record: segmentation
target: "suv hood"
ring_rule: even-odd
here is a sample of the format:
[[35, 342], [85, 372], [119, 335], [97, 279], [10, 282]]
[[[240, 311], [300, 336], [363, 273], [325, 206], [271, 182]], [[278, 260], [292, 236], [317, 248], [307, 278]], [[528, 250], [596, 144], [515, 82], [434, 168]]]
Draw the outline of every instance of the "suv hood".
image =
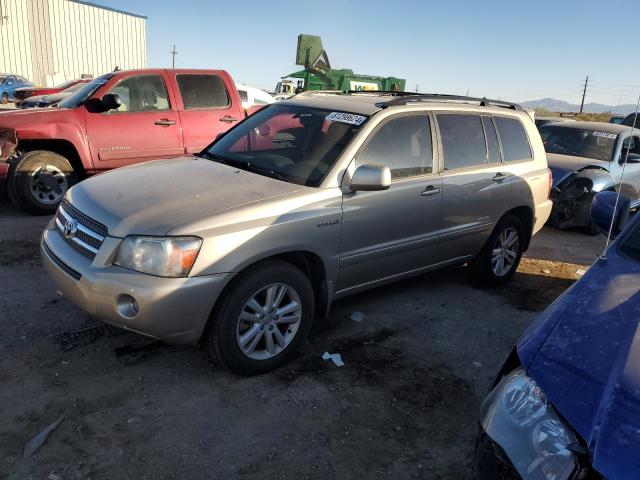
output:
[[548, 166], [552, 173], [553, 185], [555, 187], [573, 173], [581, 170], [589, 166], [600, 168], [609, 171], [609, 162], [590, 158], [565, 155], [560, 154], [546, 153]]
[[222, 211], [294, 192], [302, 188], [301, 186], [235, 168], [209, 160], [191, 157], [184, 157], [168, 160], [159, 160], [117, 169], [90, 178], [68, 190], [66, 199], [81, 212], [106, 226], [110, 236], [121, 237], [134, 234], [147, 235], [164, 235], [181, 225], [198, 220]]
[[575, 284], [544, 312], [519, 341], [517, 351], [523, 366], [527, 372], [540, 386], [555, 407], [587, 444], [594, 468], [606, 478], [640, 478], [640, 359], [640, 264], [616, 253], [614, 244], [607, 253], [607, 260], [598, 260], [579, 282]]

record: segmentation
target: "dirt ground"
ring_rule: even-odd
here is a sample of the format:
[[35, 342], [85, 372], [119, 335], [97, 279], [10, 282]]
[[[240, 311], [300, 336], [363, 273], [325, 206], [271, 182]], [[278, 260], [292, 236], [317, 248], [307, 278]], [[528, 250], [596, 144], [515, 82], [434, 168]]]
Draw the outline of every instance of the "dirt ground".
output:
[[[50, 335], [75, 330], [97, 323], [57, 293], [40, 266], [38, 236], [47, 219], [22, 215], [0, 200], [0, 396], [0, 479], [226, 479], [230, 478], [351, 479], [447, 479], [468, 477], [480, 404], [498, 368], [525, 327], [589, 265], [603, 247], [605, 239], [545, 228], [535, 239], [514, 280], [505, 287], [484, 290], [471, 285], [465, 267], [454, 268], [373, 290], [336, 302], [330, 314], [332, 325], [309, 340], [297, 360], [273, 373], [253, 378], [239, 378], [212, 364], [203, 350], [151, 344], [137, 335], [113, 331], [64, 352]], [[31, 458], [23, 458], [23, 448], [31, 438], [66, 412], [65, 419]], [[346, 365], [339, 368], [321, 358], [323, 352], [340, 353]], [[352, 312], [365, 313], [360, 323], [350, 319]]]

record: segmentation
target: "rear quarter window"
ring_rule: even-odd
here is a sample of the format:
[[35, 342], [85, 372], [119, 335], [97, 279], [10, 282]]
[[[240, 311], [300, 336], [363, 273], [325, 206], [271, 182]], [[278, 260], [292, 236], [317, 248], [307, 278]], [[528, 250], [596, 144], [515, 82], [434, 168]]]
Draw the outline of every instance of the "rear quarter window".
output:
[[176, 77], [185, 110], [194, 109], [224, 108], [230, 106], [230, 97], [224, 82], [219, 76], [210, 74], [181, 74]]
[[504, 162], [528, 160], [532, 160], [532, 153], [528, 138], [522, 124], [519, 120], [514, 118], [500, 117], [496, 116], [494, 119], [502, 145]]

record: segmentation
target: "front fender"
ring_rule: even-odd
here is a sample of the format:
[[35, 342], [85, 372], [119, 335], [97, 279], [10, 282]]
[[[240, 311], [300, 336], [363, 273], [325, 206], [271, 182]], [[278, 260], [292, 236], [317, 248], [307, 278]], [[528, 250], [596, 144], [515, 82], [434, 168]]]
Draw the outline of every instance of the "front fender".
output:
[[591, 192], [598, 192], [606, 190], [610, 188], [615, 187], [615, 182], [610, 173], [602, 169], [598, 168], [588, 168], [582, 170], [577, 173], [577, 177], [582, 178], [587, 178], [591, 180], [592, 184]]

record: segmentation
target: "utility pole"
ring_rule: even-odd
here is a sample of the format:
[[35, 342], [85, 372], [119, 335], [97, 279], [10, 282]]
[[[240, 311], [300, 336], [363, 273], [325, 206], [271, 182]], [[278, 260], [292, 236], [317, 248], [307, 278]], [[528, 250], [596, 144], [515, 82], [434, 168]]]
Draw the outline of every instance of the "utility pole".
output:
[[583, 112], [584, 105], [586, 93], [588, 85], [589, 76], [587, 75], [584, 86], [581, 104], [579, 113], [582, 114]]
[[176, 46], [174, 43], [172, 51], [168, 52], [172, 55], [172, 68], [175, 69], [175, 58], [178, 53], [176, 50]]
[[419, 92], [419, 88], [418, 84], [416, 84], [415, 93], [418, 93]]

